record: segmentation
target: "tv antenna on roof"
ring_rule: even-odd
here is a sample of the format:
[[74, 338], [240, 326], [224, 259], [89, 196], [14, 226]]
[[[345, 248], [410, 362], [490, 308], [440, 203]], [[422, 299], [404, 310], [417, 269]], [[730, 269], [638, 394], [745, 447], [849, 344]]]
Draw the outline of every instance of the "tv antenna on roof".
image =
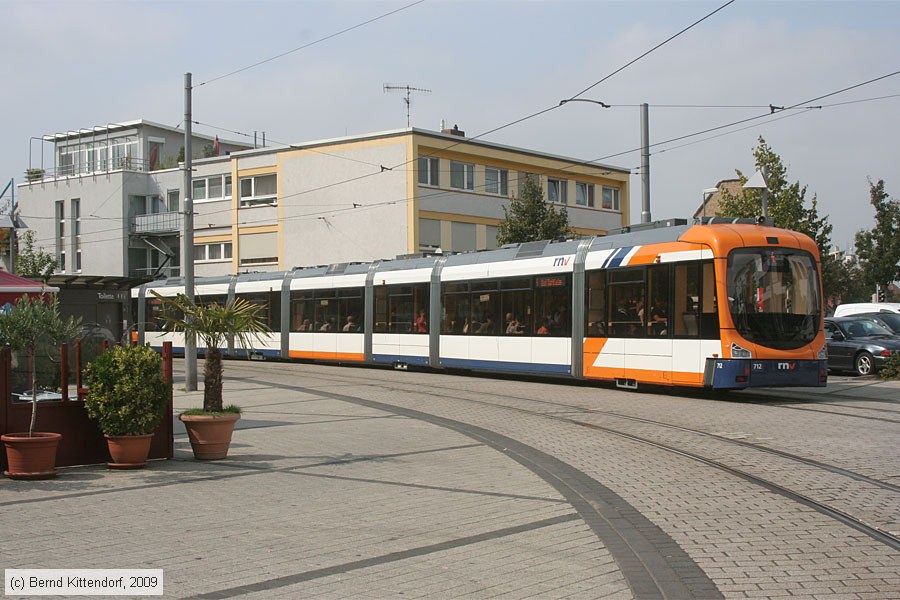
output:
[[413, 87], [409, 85], [393, 85], [386, 82], [383, 87], [383, 92], [405, 92], [405, 96], [404, 100], [407, 111], [407, 127], [410, 127], [410, 116], [411, 94], [413, 92], [423, 92], [430, 93], [431, 90], [421, 88]]

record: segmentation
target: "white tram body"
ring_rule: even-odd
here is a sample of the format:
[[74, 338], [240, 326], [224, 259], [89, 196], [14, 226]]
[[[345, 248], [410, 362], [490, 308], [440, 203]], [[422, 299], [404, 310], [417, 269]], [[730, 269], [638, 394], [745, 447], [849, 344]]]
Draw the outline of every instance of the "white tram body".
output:
[[[636, 226], [613, 235], [566, 242], [529, 242], [490, 251], [311, 267], [276, 273], [253, 273], [197, 280], [195, 288], [196, 301], [224, 303], [239, 297], [257, 305], [272, 332], [261, 337], [248, 352], [256, 357], [478, 370], [608, 380], [629, 388], [640, 383], [729, 389], [759, 386], [821, 386], [826, 382], [820, 269], [815, 245], [806, 235], [756, 224], [708, 220], [703, 223], [670, 222]], [[184, 293], [184, 281], [178, 278], [150, 283], [133, 290], [136, 341], [157, 346], [169, 340], [176, 352], [183, 352], [184, 336], [161, 330], [157, 294], [165, 297]], [[226, 354], [247, 356], [230, 342]]]

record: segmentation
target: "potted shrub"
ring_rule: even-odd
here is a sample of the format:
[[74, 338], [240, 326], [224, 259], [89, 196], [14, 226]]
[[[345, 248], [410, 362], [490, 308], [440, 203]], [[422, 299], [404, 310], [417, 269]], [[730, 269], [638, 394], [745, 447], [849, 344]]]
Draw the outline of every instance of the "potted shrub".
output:
[[74, 317], [64, 319], [60, 316], [58, 301], [55, 296], [48, 302], [39, 297], [33, 298], [25, 294], [6, 313], [0, 313], [0, 340], [16, 351], [24, 351], [27, 359], [32, 396], [32, 413], [28, 432], [3, 434], [1, 438], [6, 448], [8, 469], [6, 473], [9, 477], [23, 479], [44, 479], [56, 476], [56, 452], [61, 436], [58, 432], [35, 432], [38, 406], [37, 371], [35, 361], [38, 349], [44, 347], [58, 350], [59, 344], [75, 338], [81, 330], [81, 320]]
[[202, 409], [191, 409], [178, 416], [187, 429], [195, 458], [206, 460], [222, 459], [227, 456], [232, 433], [241, 411], [238, 405], [223, 406], [223, 376], [222, 347], [232, 338], [248, 353], [253, 341], [271, 331], [259, 313], [263, 307], [239, 298], [230, 301], [223, 305], [216, 303], [198, 304], [184, 294], [180, 294], [175, 297], [165, 297], [153, 292], [162, 303], [162, 317], [169, 330], [195, 336], [205, 349], [204, 378], [204, 399]]
[[85, 376], [89, 391], [85, 399], [85, 408], [89, 417], [97, 423], [107, 440], [111, 461], [106, 464], [112, 468], [130, 469], [145, 467], [153, 435], [162, 418], [162, 412], [168, 397], [168, 387], [163, 373], [161, 356], [148, 346], [130, 346], [117, 346], [101, 354], [85, 367]]

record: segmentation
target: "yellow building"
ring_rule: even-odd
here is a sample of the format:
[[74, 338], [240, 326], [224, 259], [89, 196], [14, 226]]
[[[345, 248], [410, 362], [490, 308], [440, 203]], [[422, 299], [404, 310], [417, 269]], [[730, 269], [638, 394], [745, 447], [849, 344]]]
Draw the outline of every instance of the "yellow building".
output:
[[[547, 199], [567, 209], [572, 230], [581, 235], [601, 234], [629, 223], [629, 170], [465, 138], [457, 129], [437, 133], [413, 128], [232, 153], [230, 179], [238, 182], [236, 195], [215, 200], [195, 198], [196, 272], [198, 276], [257, 270], [283, 270], [296, 266], [372, 260], [425, 251], [457, 252], [496, 248], [497, 227], [511, 198], [520, 195], [526, 174], [537, 177]], [[197, 181], [224, 176], [220, 160], [196, 161]], [[231, 219], [223, 219], [229, 206]]]

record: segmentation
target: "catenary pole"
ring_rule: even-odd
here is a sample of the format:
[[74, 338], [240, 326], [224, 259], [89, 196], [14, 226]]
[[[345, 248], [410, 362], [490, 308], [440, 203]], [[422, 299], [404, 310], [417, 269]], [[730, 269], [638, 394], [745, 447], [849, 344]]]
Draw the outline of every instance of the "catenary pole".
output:
[[[193, 301], [194, 297], [193, 230], [192, 185], [192, 102], [191, 98], [192, 86], [192, 75], [189, 71], [184, 78], [184, 100], [185, 104], [184, 125], [185, 134], [184, 145], [183, 210], [183, 229], [181, 255], [181, 267], [183, 275], [185, 289], [184, 294]], [[197, 361], [195, 336], [185, 333], [185, 391], [197, 391]]]
[[649, 141], [649, 111], [647, 102], [641, 105], [641, 170], [642, 192], [642, 204], [641, 223], [648, 223], [651, 221], [650, 198], [650, 164]]

